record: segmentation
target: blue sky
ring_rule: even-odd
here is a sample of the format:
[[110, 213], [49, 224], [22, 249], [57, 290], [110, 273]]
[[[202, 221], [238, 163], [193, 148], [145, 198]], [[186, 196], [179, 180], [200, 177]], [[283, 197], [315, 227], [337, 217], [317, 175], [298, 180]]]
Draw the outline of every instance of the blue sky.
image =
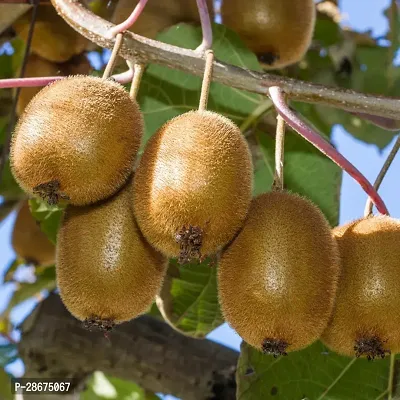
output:
[[[355, 139], [340, 128], [335, 128], [333, 140], [339, 151], [347, 157], [370, 181], [374, 181], [394, 141], [381, 153], [374, 145], [367, 145]], [[359, 30], [373, 29], [374, 36], [379, 36], [385, 33], [387, 29], [387, 20], [381, 12], [388, 7], [390, 0], [365, 0], [361, 1], [347, 0], [341, 0], [342, 11], [348, 15], [348, 24]], [[351, 179], [348, 175], [344, 173], [341, 198], [340, 223], [362, 216], [366, 199], [366, 195], [356, 182]], [[392, 216], [400, 218], [400, 186], [398, 182], [400, 174], [400, 156], [394, 162], [382, 185], [380, 192], [387, 205]], [[10, 232], [14, 218], [14, 214], [0, 225], [0, 273], [14, 257], [10, 244]], [[241, 338], [225, 324], [210, 334], [209, 338], [238, 350]], [[15, 322], [20, 321], [32, 305], [23, 305], [13, 312], [12, 317]], [[0, 312], [6, 299], [12, 292], [12, 285], [0, 288]], [[22, 366], [18, 363], [11, 369], [19, 374]]]

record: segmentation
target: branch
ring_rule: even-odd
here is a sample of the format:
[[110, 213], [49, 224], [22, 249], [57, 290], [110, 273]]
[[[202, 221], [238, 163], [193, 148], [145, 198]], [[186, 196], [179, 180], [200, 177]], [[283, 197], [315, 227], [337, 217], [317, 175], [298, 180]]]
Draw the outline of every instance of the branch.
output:
[[[269, 74], [244, 69], [221, 62], [215, 60], [213, 80], [235, 88], [266, 95], [270, 86], [278, 86], [284, 90], [289, 99], [293, 100], [330, 106], [353, 112], [362, 112], [395, 119], [399, 119], [400, 99], [374, 96], [339, 88], [332, 88]], [[202, 76], [204, 72], [204, 59], [195, 51], [181, 48], [145, 38], [128, 31], [124, 35], [123, 44], [120, 53], [122, 57], [136, 63], [151, 63], [160, 64], [198, 76]], [[61, 16], [75, 29], [88, 39], [102, 47], [112, 49], [115, 41], [106, 38], [107, 33], [113, 24], [97, 16], [87, 9], [77, 0], [51, 0]]]
[[83, 381], [95, 370], [100, 370], [107, 374], [122, 379], [133, 381], [145, 389], [155, 392], [167, 393], [188, 400], [235, 400], [235, 387], [234, 376], [238, 353], [211, 341], [195, 339], [184, 336], [175, 331], [165, 323], [148, 316], [144, 316], [119, 326], [110, 335], [109, 341], [99, 332], [90, 332], [82, 328], [81, 322], [72, 317], [63, 305], [58, 295], [52, 294], [38, 306], [22, 325], [22, 337], [19, 346], [19, 351], [29, 373], [29, 377], [58, 378], [62, 377]]

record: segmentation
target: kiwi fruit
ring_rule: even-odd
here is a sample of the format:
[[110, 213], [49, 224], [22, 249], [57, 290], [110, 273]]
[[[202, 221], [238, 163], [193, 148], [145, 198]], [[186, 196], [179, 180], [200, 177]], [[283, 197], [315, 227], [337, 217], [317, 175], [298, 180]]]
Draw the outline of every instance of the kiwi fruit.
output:
[[331, 234], [330, 226], [323, 214], [311, 201], [286, 191], [273, 191], [258, 196], [253, 200], [244, 227], [222, 254], [218, 270], [218, 290], [221, 309], [226, 320], [248, 344], [265, 353], [277, 356], [306, 347], [318, 339], [327, 326], [333, 307], [340, 265], [338, 248]]
[[400, 321], [400, 297], [398, 285], [400, 280], [400, 220], [385, 216], [373, 216], [354, 221], [334, 229], [333, 234], [338, 244], [342, 260], [342, 271], [339, 281], [335, 308], [330, 322], [322, 337], [323, 342], [332, 350], [343, 355], [371, 358], [384, 357], [386, 353], [400, 353], [400, 333], [399, 329]]
[[[88, 40], [66, 23], [57, 13], [54, 7], [50, 4], [38, 5], [36, 17], [34, 32], [31, 45], [31, 52], [47, 60], [54, 62], [65, 62], [74, 56], [83, 52], [88, 44]], [[23, 41], [27, 41], [33, 9], [33, 8], [18, 19], [13, 25], [14, 30]]]
[[222, 23], [238, 33], [249, 49], [256, 53], [265, 69], [278, 69], [299, 62], [310, 46], [314, 30], [316, 10], [314, 0], [279, 0], [254, 0], [250, 1], [234, 0], [223, 0], [221, 11]]
[[161, 287], [167, 266], [167, 260], [150, 246], [143, 238], [135, 221], [131, 208], [131, 190], [125, 187], [110, 199], [95, 205], [80, 207], [71, 206], [67, 207], [57, 239], [56, 268], [57, 283], [63, 303], [73, 316], [84, 322], [88, 328], [97, 328], [108, 331], [116, 324], [130, 320], [147, 311], [153, 302]]
[[250, 152], [246, 141], [238, 128], [232, 121], [221, 115], [210, 111], [190, 111], [174, 118], [164, 124], [152, 137], [147, 144], [135, 174], [134, 185], [134, 212], [139, 225], [146, 239], [156, 248], [169, 257], [178, 257], [181, 263], [214, 254], [223, 246], [230, 241], [243, 224], [251, 201], [253, 172]]
[[[83, 55], [76, 56], [64, 63], [53, 63], [34, 54], [30, 54], [27, 61], [25, 73], [24, 77], [40, 77], [64, 75], [87, 74], [91, 69], [90, 64], [86, 57]], [[16, 109], [17, 115], [21, 115], [25, 108], [33, 97], [43, 88], [39, 87], [28, 87], [26, 88], [22, 88], [21, 87]]]
[[[162, 1], [149, 1], [137, 21], [132, 26], [130, 30], [135, 33], [155, 40], [158, 33], [169, 27], [182, 22], [190, 22], [199, 23], [200, 19], [197, 7], [196, 0], [164, 0]], [[120, 0], [117, 4], [113, 15], [112, 22], [116, 24], [123, 22], [132, 12], [134, 8], [138, 3], [138, 0]], [[213, 0], [207, 0], [208, 10], [212, 18], [213, 16]]]
[[55, 247], [43, 232], [40, 227], [40, 223], [31, 215], [28, 200], [22, 202], [17, 214], [12, 233], [12, 246], [17, 256], [24, 260], [29, 264], [46, 266], [54, 264], [55, 260]]
[[33, 98], [19, 120], [12, 138], [10, 157], [13, 175], [21, 187], [28, 193], [42, 198], [51, 204], [55, 204], [63, 198], [73, 205], [86, 205], [110, 197], [126, 182], [132, 171], [143, 130], [143, 119], [137, 102], [130, 98], [123, 86], [113, 81], [89, 76], [71, 76], [48, 85]]

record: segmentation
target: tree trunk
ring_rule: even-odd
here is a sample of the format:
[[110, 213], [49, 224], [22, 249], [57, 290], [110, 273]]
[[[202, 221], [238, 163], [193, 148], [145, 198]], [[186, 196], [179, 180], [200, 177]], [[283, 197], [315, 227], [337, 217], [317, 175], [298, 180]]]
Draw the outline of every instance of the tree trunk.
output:
[[135, 382], [145, 389], [155, 392], [167, 393], [186, 400], [226, 400], [235, 399], [236, 386], [234, 377], [238, 353], [228, 348], [207, 340], [194, 339], [181, 335], [165, 323], [149, 316], [143, 316], [117, 327], [110, 335], [108, 340], [101, 332], [90, 332], [82, 328], [81, 322], [72, 317], [63, 305], [58, 295], [52, 294], [22, 323], [22, 337], [18, 348], [26, 367], [25, 377], [72, 378], [79, 382], [77, 390], [81, 390], [87, 377], [95, 370], [100, 370], [109, 375]]

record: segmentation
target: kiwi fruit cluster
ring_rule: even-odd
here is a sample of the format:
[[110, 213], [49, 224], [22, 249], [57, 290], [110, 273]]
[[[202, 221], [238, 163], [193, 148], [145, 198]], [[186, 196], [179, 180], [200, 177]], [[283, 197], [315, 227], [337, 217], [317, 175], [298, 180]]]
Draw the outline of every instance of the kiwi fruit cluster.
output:
[[[369, 217], [332, 229], [321, 211], [308, 199], [279, 188], [253, 198], [253, 168], [249, 147], [240, 130], [231, 120], [217, 113], [200, 108], [180, 115], [163, 124], [146, 144], [141, 159], [136, 160], [144, 129], [143, 118], [136, 100], [129, 96], [124, 87], [112, 80], [82, 75], [72, 75], [47, 86], [38, 92], [27, 93], [28, 100], [21, 100], [20, 115], [11, 143], [10, 159], [13, 176], [28, 195], [39, 197], [51, 205], [66, 205], [55, 248], [44, 236], [30, 214], [26, 202], [19, 211], [13, 234], [13, 246], [20, 257], [35, 264], [50, 264], [56, 261], [57, 282], [61, 297], [68, 310], [88, 327], [109, 331], [117, 324], [130, 320], [147, 311], [160, 291], [167, 272], [167, 258], [177, 258], [181, 264], [218, 255], [218, 299], [226, 321], [254, 348], [276, 357], [307, 347], [320, 338], [331, 349], [341, 354], [372, 359], [400, 351], [399, 314], [400, 299], [396, 292], [400, 254], [400, 221], [386, 216]], [[256, 0], [248, 3], [224, 0], [221, 14], [228, 26], [240, 4], [244, 22], [260, 19], [259, 42], [245, 29], [237, 29], [255, 50], [267, 58], [271, 67], [278, 68], [298, 61], [307, 49], [312, 36], [315, 14], [313, 1], [300, 1], [292, 3]], [[66, 60], [47, 56], [36, 49], [30, 59], [31, 65], [38, 63], [51, 74], [57, 73], [53, 63]], [[254, 12], [249, 20], [245, 8], [250, 6]]]
[[[66, 206], [57, 238], [56, 248], [38, 250], [31, 247], [43, 247], [43, 234], [31, 217], [27, 204], [20, 210], [14, 229], [13, 244], [17, 253], [28, 261], [41, 264], [56, 262], [56, 275], [61, 298], [68, 310], [88, 327], [109, 331], [114, 325], [134, 318], [147, 311], [160, 289], [167, 269], [167, 258], [146, 241], [137, 224], [133, 211], [132, 175], [143, 132], [143, 118], [136, 100], [131, 97], [123, 86], [112, 80], [74, 74], [45, 87], [36, 94], [22, 112], [13, 134], [10, 152], [10, 158], [13, 175], [28, 195], [39, 197], [51, 205]], [[29, 229], [36, 238], [27, 237]]]
[[257, 56], [265, 69], [277, 69], [285, 67], [300, 61], [310, 46], [314, 30], [316, 14], [316, 7], [313, 0], [253, 0], [249, 1], [235, 0], [223, 0], [221, 8], [221, 18], [223, 24], [237, 32], [245, 43]]
[[18, 183], [29, 195], [38, 197], [52, 205], [66, 206], [57, 239], [56, 254], [56, 275], [61, 298], [69, 311], [89, 328], [95, 327], [105, 331], [111, 330], [114, 325], [134, 318], [147, 310], [160, 290], [167, 270], [167, 257], [176, 257], [183, 263], [215, 254], [231, 241], [243, 225], [251, 202], [253, 169], [249, 148], [239, 128], [228, 118], [203, 108], [180, 115], [165, 123], [147, 143], [135, 172], [134, 167], [143, 132], [143, 118], [137, 103], [122, 86], [112, 80], [80, 75], [75, 75], [52, 83], [37, 93], [27, 105], [19, 119], [12, 137], [10, 155], [12, 172]]

